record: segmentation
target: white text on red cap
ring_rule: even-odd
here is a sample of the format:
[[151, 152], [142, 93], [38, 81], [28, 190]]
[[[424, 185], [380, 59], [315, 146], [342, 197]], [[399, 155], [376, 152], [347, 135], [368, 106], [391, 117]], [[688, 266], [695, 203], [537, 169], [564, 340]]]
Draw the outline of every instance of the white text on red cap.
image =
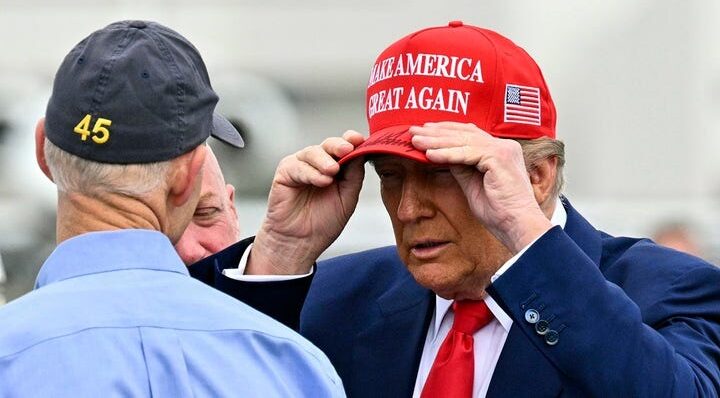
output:
[[483, 83], [481, 61], [468, 58], [438, 54], [417, 54], [407, 53], [385, 59], [377, 63], [373, 66], [368, 84], [368, 88], [378, 82], [397, 76], [408, 76], [412, 75], [427, 76], [435, 76], [449, 78], [456, 78], [462, 80]]

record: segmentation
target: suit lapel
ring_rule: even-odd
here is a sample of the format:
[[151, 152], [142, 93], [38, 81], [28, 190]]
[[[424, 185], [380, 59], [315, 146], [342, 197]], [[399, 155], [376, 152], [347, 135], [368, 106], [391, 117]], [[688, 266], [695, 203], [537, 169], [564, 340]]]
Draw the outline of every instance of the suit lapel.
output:
[[434, 305], [430, 291], [419, 286], [410, 275], [406, 274], [399, 283], [384, 293], [377, 301], [380, 316], [376, 320], [358, 333], [353, 348], [353, 363], [357, 365], [353, 370], [351, 392], [349, 388], [348, 394], [357, 397], [411, 397], [413, 391], [425, 337]]
[[567, 219], [564, 231], [581, 249], [593, 262], [599, 266], [602, 253], [602, 246], [601, 233], [597, 230], [575, 210], [565, 197], [561, 197], [562, 202], [567, 213]]

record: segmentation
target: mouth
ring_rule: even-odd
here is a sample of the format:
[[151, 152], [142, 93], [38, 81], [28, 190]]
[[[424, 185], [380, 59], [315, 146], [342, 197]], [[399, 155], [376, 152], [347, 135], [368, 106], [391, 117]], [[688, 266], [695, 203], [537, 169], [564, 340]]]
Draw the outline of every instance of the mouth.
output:
[[427, 239], [429, 240], [419, 240], [411, 242], [410, 249], [410, 253], [414, 256], [419, 259], [424, 260], [430, 259], [438, 256], [451, 242], [446, 241]]

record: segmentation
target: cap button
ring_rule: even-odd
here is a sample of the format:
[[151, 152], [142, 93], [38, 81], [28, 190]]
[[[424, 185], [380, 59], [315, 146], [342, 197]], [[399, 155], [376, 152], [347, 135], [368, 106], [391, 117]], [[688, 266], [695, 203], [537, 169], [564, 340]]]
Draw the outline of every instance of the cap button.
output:
[[463, 22], [458, 20], [453, 20], [455, 21], [450, 21], [448, 25], [451, 27], [459, 27], [463, 26]]
[[147, 24], [143, 21], [131, 21], [129, 24], [130, 27], [138, 29], [143, 29], [147, 27]]

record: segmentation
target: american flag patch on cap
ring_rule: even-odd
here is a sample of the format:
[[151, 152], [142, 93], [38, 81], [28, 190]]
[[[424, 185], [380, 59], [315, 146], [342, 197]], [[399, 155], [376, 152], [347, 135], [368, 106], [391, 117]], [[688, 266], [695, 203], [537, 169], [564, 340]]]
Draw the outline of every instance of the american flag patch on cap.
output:
[[504, 122], [510, 122], [534, 125], [541, 125], [541, 108], [539, 88], [523, 86], [511, 84], [507, 84], [506, 89], [504, 105]]

